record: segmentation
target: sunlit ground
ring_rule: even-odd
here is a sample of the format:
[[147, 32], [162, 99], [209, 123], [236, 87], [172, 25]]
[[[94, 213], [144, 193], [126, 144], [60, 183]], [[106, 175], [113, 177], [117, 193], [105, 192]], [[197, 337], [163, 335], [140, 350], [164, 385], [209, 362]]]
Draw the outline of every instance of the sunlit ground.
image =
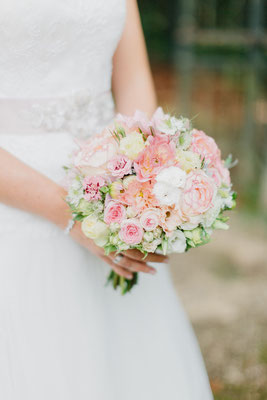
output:
[[266, 259], [267, 229], [253, 219], [235, 215], [231, 222], [231, 229], [227, 232], [216, 232], [211, 243], [201, 248], [191, 250], [187, 254], [177, 256], [172, 259], [172, 272], [176, 288], [193, 324], [197, 334], [207, 367], [216, 399], [231, 400], [248, 400], [267, 399], [267, 264]]

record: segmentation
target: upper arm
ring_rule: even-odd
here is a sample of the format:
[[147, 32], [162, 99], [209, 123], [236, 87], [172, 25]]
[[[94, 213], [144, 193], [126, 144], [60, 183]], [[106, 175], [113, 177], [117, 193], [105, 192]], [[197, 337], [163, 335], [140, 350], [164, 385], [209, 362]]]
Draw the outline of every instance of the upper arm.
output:
[[[146, 48], [137, 2], [136, 0], [126, 0], [127, 4], [126, 20], [123, 32], [120, 41], [113, 58], [113, 68], [112, 85], [117, 107], [120, 112], [131, 113], [137, 108], [141, 109], [150, 113], [156, 108], [156, 101], [154, 87], [147, 54]], [[142, 94], [143, 100], [139, 99]]]

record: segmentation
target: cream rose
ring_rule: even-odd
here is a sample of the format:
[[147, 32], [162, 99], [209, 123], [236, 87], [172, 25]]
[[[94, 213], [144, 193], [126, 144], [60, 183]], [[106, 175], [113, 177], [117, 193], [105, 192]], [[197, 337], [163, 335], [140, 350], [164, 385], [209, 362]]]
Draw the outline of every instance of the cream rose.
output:
[[180, 149], [177, 149], [176, 154], [176, 159], [181, 169], [188, 173], [189, 172], [194, 169], [200, 169], [201, 167], [201, 159], [199, 155], [199, 154], [192, 152], [194, 151], [187, 150], [189, 151], [184, 151]]
[[109, 230], [107, 224], [101, 221], [96, 217], [92, 215], [87, 216], [82, 222], [81, 228], [85, 236], [89, 238], [94, 240], [97, 245], [102, 247], [107, 243]]
[[120, 141], [120, 151], [132, 160], [136, 159], [141, 151], [145, 148], [145, 143], [143, 137], [139, 132], [133, 131], [128, 134], [123, 138]]

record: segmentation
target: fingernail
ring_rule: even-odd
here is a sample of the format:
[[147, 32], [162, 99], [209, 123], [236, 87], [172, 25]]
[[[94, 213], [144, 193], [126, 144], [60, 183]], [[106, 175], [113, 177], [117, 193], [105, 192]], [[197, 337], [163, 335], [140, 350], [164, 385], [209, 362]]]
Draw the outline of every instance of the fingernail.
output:
[[149, 273], [153, 275], [154, 275], [158, 272], [155, 270], [150, 270]]
[[131, 275], [127, 275], [127, 279], [132, 279], [134, 277]]

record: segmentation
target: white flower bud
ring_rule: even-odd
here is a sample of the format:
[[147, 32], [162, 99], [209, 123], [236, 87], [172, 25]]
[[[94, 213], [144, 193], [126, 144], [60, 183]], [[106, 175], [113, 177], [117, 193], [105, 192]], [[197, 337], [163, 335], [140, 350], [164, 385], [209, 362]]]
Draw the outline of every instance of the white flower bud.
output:
[[137, 214], [136, 210], [132, 207], [130, 205], [128, 208], [127, 206], [126, 213], [127, 217], [130, 218], [134, 218]]
[[153, 232], [145, 232], [143, 236], [144, 240], [148, 242], [152, 242], [154, 238]]
[[114, 222], [110, 224], [109, 227], [111, 232], [113, 233], [117, 232], [120, 228], [120, 225], [118, 223], [114, 223]]

